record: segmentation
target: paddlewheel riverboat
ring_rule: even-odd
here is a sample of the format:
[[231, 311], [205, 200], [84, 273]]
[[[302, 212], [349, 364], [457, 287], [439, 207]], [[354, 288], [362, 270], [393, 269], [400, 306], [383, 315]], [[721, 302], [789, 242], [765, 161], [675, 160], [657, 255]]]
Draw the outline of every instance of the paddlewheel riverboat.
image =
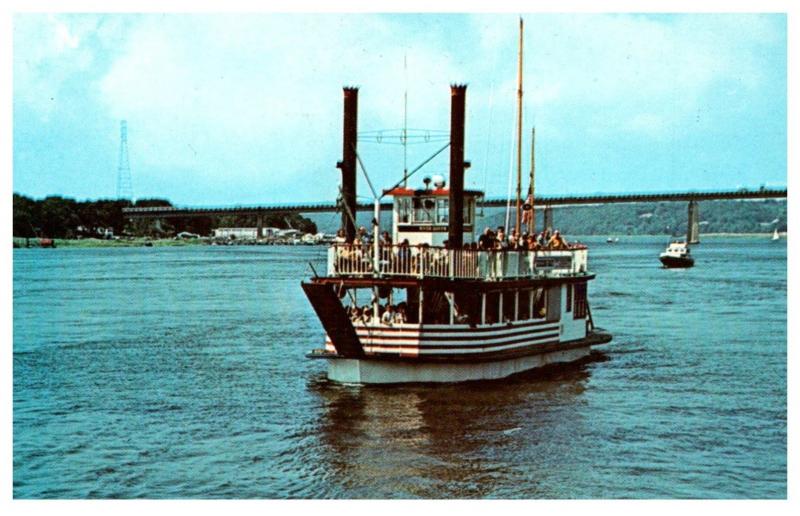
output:
[[[588, 267], [588, 249], [582, 244], [556, 250], [518, 251], [476, 249], [475, 215], [480, 191], [464, 190], [464, 118], [466, 86], [451, 87], [450, 175], [449, 186], [442, 178], [417, 190], [397, 186], [382, 193], [393, 200], [392, 244], [380, 242], [379, 216], [373, 220], [373, 241], [359, 240], [355, 225], [356, 129], [357, 89], [345, 88], [344, 149], [341, 163], [344, 242], [334, 243], [328, 250], [327, 273], [301, 284], [326, 333], [324, 348], [312, 350], [307, 356], [328, 361], [328, 378], [340, 383], [451, 382], [500, 378], [550, 364], [571, 362], [587, 357], [592, 346], [608, 343], [612, 336], [594, 326], [587, 296], [589, 281], [595, 277]], [[381, 316], [390, 306], [402, 315]]]

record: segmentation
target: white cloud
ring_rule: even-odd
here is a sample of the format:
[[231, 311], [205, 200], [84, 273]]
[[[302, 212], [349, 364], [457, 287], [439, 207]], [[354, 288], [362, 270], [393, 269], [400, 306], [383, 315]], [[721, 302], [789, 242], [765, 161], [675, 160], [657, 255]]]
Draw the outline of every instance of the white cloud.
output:
[[[147, 183], [149, 170], [193, 171], [196, 177], [184, 180], [224, 185], [230, 182], [268, 184], [276, 189], [274, 200], [286, 199], [286, 186], [305, 181], [302, 195], [309, 199], [329, 198], [337, 176], [333, 165], [340, 153], [341, 85], [361, 85], [359, 129], [400, 128], [403, 118], [403, 90], [408, 86], [410, 126], [446, 130], [449, 114], [448, 83], [468, 82], [468, 147], [474, 170], [505, 170], [516, 91], [517, 17], [502, 15], [474, 15], [466, 19], [448, 18], [416, 25], [414, 17], [366, 15], [84, 15], [62, 16], [23, 15], [15, 16], [14, 97], [45, 117], [66, 80], [85, 77], [87, 95], [104, 108], [110, 119], [128, 119], [131, 151], [139, 184]], [[603, 141], [618, 137], [619, 131], [660, 141], [679, 129], [715, 118], [708, 101], [722, 94], [731, 99], [724, 109], [747, 109], [734, 101], [744, 93], [757, 91], [764, 79], [763, 52], [773, 48], [781, 35], [780, 18], [745, 15], [697, 15], [666, 17], [631, 15], [526, 15], [525, 68], [526, 116], [532, 117], [546, 139], [589, 138]], [[361, 149], [371, 173], [381, 185], [393, 179], [397, 165], [377, 155], [388, 149], [365, 146]], [[431, 152], [412, 149], [411, 166]], [[484, 166], [487, 140], [491, 140], [491, 167]], [[407, 76], [403, 68], [404, 55], [410, 63]]]
[[132, 131], [137, 130], [137, 144], [145, 149], [138, 162], [146, 166], [189, 168], [206, 177], [224, 175], [229, 180], [243, 180], [266, 170], [278, 174], [270, 180], [275, 187], [320, 168], [331, 168], [337, 155], [342, 84], [361, 85], [360, 129], [396, 128], [402, 126], [403, 58], [406, 54], [412, 70], [407, 79], [413, 93], [409, 101], [412, 123], [424, 127], [446, 127], [448, 107], [446, 81], [458, 75], [447, 58], [431, 48], [385, 46], [394, 36], [396, 28], [384, 18], [372, 16], [273, 16], [245, 17], [232, 16], [146, 17], [128, 34], [124, 48], [99, 85], [99, 91], [113, 118], [128, 118]]
[[[579, 109], [587, 111], [589, 119], [615, 119], [624, 114], [629, 118], [621, 126], [646, 130], [655, 137], [668, 127], [682, 124], [691, 119], [703, 101], [716, 94], [720, 84], [733, 82], [752, 91], [758, 88], [762, 77], [759, 49], [763, 44], [774, 43], [777, 33], [775, 19], [749, 15], [692, 15], [668, 17], [605, 14], [601, 15], [536, 15], [526, 19], [526, 77], [527, 89], [526, 106], [539, 116], [552, 112], [562, 113]], [[482, 44], [485, 52], [508, 51], [515, 43], [510, 17], [489, 18], [478, 16]], [[508, 90], [515, 78], [505, 85]]]
[[81, 17], [73, 18], [55, 15], [21, 14], [14, 17], [14, 92], [15, 98], [25, 103], [45, 118], [52, 112], [63, 82], [77, 74], [89, 69], [93, 61], [92, 50], [81, 44], [84, 36], [94, 30], [96, 20], [92, 17]]

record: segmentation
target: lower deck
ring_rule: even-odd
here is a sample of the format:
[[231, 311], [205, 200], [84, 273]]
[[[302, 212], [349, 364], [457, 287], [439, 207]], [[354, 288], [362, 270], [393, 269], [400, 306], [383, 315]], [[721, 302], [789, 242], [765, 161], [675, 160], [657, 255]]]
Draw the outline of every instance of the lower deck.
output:
[[500, 358], [528, 354], [584, 339], [594, 327], [587, 300], [587, 281], [562, 281], [554, 283], [528, 282], [491, 285], [492, 289], [466, 288], [460, 284], [416, 285], [397, 287], [319, 283], [303, 284], [304, 288], [326, 331], [324, 348], [315, 352], [312, 356], [359, 358], [402, 358], [408, 360], [442, 360], [469, 361]]

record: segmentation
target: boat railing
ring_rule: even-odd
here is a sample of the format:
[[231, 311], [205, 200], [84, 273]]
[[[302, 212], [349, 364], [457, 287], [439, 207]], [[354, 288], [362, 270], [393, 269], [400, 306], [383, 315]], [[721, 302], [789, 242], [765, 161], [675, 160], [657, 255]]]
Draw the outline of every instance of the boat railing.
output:
[[386, 277], [447, 278], [497, 280], [529, 277], [574, 275], [587, 272], [588, 249], [583, 245], [572, 245], [566, 249], [554, 249], [522, 251], [462, 249], [450, 249], [435, 246], [383, 245], [378, 248], [377, 271], [373, 245], [347, 244], [336, 243], [329, 248], [328, 263], [328, 275], [363, 277], [369, 276]]

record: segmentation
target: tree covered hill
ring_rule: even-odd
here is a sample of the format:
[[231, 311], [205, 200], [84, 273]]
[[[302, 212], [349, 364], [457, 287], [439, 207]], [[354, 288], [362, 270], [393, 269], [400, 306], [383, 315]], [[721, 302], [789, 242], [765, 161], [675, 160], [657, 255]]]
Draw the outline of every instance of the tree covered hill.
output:
[[[643, 202], [639, 203], [553, 207], [554, 228], [571, 235], [685, 235], [688, 218], [688, 208], [686, 202]], [[787, 202], [782, 199], [760, 200], [724, 200], [699, 202], [700, 233], [771, 233], [776, 227], [780, 231], [787, 231]], [[505, 208], [485, 208], [477, 221], [478, 230], [482, 231], [484, 227], [496, 227], [505, 224]], [[341, 214], [309, 214], [321, 230], [330, 233], [335, 232], [341, 224]], [[358, 212], [358, 223], [370, 228], [371, 212]], [[381, 219], [382, 226], [388, 228], [391, 224], [391, 214], [383, 211]], [[536, 209], [537, 227], [541, 231], [544, 216], [542, 210]], [[515, 220], [512, 208], [511, 220]]]
[[[151, 220], [127, 220], [121, 210], [126, 207], [172, 206], [166, 199], [141, 199], [133, 203], [128, 200], [107, 200], [83, 201], [57, 196], [50, 196], [39, 200], [15, 193], [13, 197], [13, 237], [75, 238], [83, 236], [94, 237], [103, 235], [108, 228], [112, 228], [114, 235], [168, 237], [182, 231], [186, 231], [206, 236], [216, 227], [256, 227], [256, 217], [229, 215], [214, 217], [166, 218], [158, 224]], [[285, 229], [293, 228], [309, 233], [317, 233], [317, 227], [312, 221], [296, 213], [271, 213], [264, 216], [264, 226]]]
[[[127, 221], [122, 214], [122, 208], [130, 206], [171, 206], [170, 201], [163, 199], [141, 199], [134, 204], [126, 200], [77, 201], [73, 199], [55, 196], [37, 200], [15, 193], [13, 197], [13, 235], [19, 237], [44, 236], [54, 238], [71, 238], [97, 235], [101, 229], [112, 227], [115, 235], [126, 234], [137, 236], [170, 236], [183, 230], [208, 236], [215, 227], [256, 227], [255, 216], [232, 216], [165, 219], [159, 226], [152, 221]], [[569, 235], [680, 235], [686, 233], [687, 216], [687, 202], [644, 202], [640, 203], [553, 207], [554, 227]], [[700, 233], [767, 233], [776, 228], [780, 231], [787, 230], [787, 201], [782, 199], [732, 200], [704, 201], [699, 203]], [[334, 234], [341, 224], [341, 214], [317, 213], [304, 216], [296, 213], [273, 213], [265, 217], [264, 226], [291, 228], [313, 233], [320, 231]], [[505, 218], [505, 208], [479, 208], [478, 228], [503, 226]], [[358, 224], [370, 228], [371, 212], [358, 212]], [[391, 214], [383, 211], [381, 223], [385, 229], [391, 226]], [[543, 212], [537, 208], [537, 228], [542, 229]]]

